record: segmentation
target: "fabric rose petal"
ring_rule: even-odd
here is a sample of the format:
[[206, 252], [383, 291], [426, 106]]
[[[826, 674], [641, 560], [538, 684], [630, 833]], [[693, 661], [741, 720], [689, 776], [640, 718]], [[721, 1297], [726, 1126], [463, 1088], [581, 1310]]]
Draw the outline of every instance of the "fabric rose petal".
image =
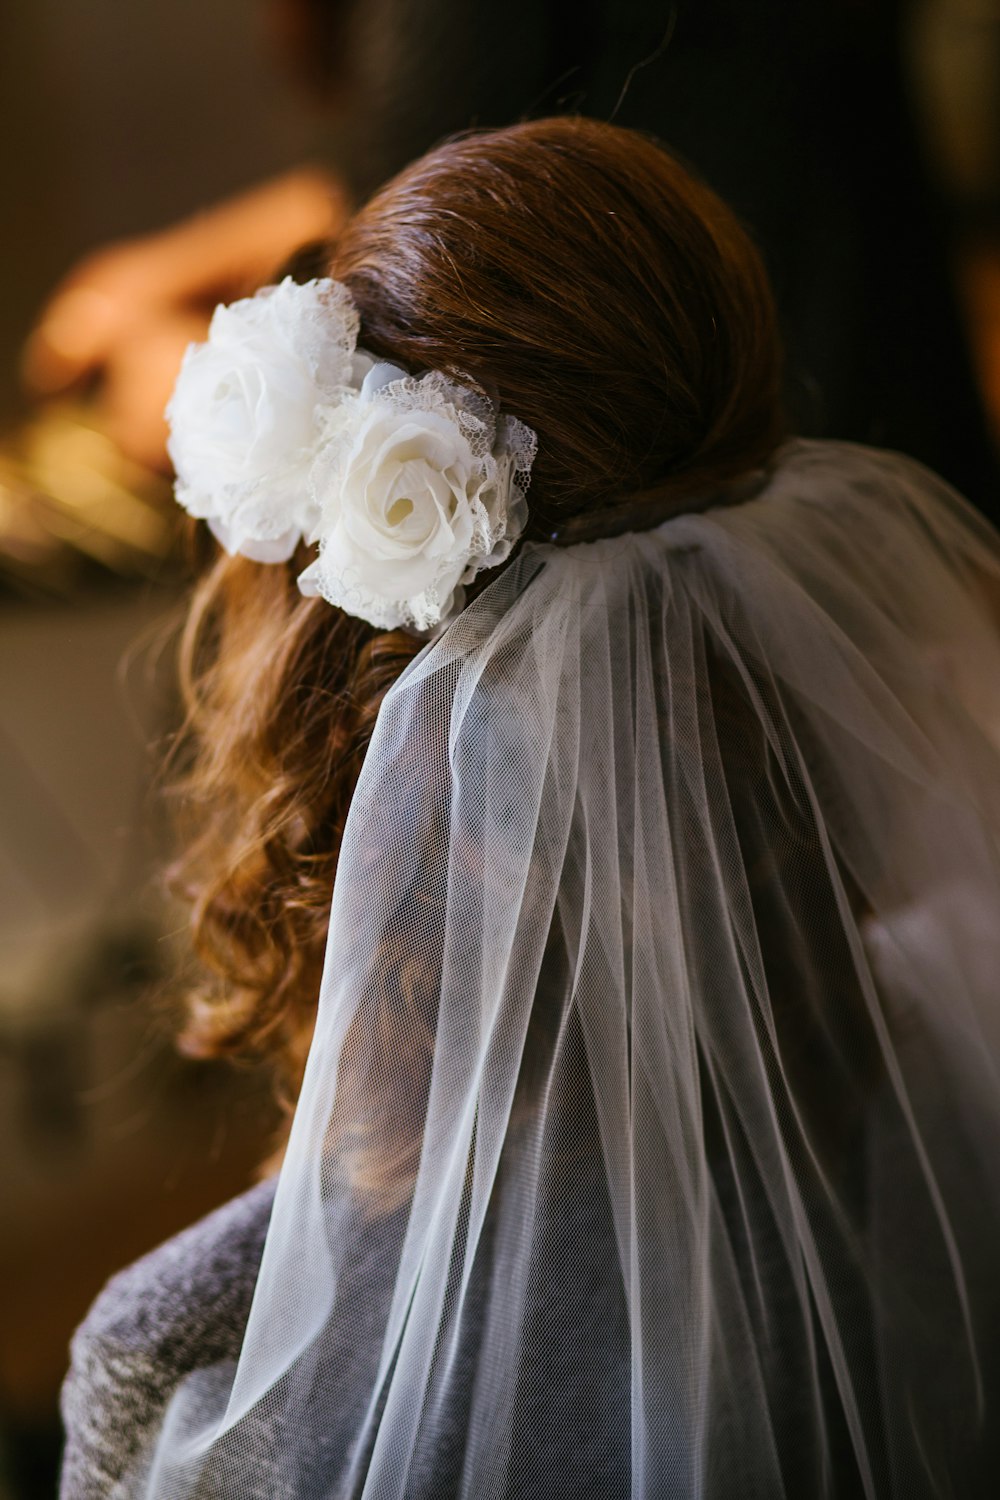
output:
[[340, 400], [352, 385], [358, 316], [346, 287], [325, 279], [299, 285], [288, 279], [249, 298], [215, 309], [206, 342], [188, 347], [167, 412], [171, 433], [167, 448], [177, 473], [176, 497], [191, 515], [205, 519], [226, 550], [264, 562], [286, 561], [317, 520], [308, 478], [323, 431], [322, 409]]
[[487, 396], [432, 371], [416, 377], [355, 347], [360, 321], [347, 287], [326, 279], [298, 285], [289, 280], [215, 312], [206, 343], [189, 347], [167, 413], [172, 428], [168, 448], [177, 473], [176, 497], [192, 515], [203, 517], [226, 549], [261, 562], [285, 562], [303, 538], [319, 545], [318, 559], [299, 576], [300, 587], [379, 627], [432, 631], [463, 605], [463, 586], [480, 570], [503, 562], [526, 524], [525, 497], [537, 438], [523, 423], [499, 413]]
[[461, 586], [482, 570], [506, 559], [526, 520], [525, 490], [536, 445], [535, 435], [516, 419], [497, 417], [489, 400], [433, 371], [416, 379], [395, 366], [381, 363], [367, 374], [348, 420], [339, 422], [321, 451], [312, 475], [319, 517], [313, 538], [320, 543], [319, 559], [300, 576], [300, 586], [383, 629], [408, 626], [420, 631], [433, 629], [462, 604]]

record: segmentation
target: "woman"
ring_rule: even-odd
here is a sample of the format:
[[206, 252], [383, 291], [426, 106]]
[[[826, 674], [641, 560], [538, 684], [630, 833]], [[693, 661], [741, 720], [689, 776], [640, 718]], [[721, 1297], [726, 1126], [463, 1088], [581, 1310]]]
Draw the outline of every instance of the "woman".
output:
[[78, 1335], [67, 1389], [64, 1495], [512, 1496], [987, 1495], [997, 1459], [998, 1009], [997, 538], [932, 475], [906, 460], [841, 445], [783, 443], [774, 313], [756, 251], [726, 208], [651, 141], [606, 125], [564, 118], [457, 141], [418, 161], [353, 220], [334, 252], [330, 281], [282, 286], [217, 314], [208, 344], [191, 350], [171, 407], [179, 500], [224, 543], [194, 602], [183, 657], [196, 752], [189, 785], [199, 831], [184, 862], [197, 944], [219, 984], [193, 1000], [184, 1044], [203, 1053], [269, 1048], [299, 1098], [281, 1174], [111, 1282]]

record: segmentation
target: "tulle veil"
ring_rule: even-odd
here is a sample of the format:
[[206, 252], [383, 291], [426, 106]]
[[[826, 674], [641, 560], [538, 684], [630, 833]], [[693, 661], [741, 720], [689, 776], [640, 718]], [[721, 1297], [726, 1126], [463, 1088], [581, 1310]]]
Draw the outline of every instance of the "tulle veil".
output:
[[976, 1496], [996, 1493], [1000, 1421], [1000, 539], [957, 495], [910, 460], [847, 445], [795, 442], [783, 448], [748, 500], [677, 517], [657, 529], [573, 547], [531, 545], [416, 659], [385, 700], [352, 806], [336, 880], [317, 1025], [239, 1361], [194, 1371], [180, 1386], [128, 1492], [159, 1497], [667, 1497]]

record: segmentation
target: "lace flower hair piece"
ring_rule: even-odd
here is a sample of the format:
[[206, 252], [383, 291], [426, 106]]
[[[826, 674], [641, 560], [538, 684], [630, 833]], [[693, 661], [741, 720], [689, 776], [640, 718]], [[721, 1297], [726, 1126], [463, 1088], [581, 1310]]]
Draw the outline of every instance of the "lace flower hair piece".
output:
[[216, 309], [206, 342], [188, 347], [167, 412], [178, 500], [191, 515], [203, 518], [228, 552], [263, 562], [286, 562], [302, 540], [318, 545], [318, 557], [299, 575], [299, 587], [383, 629], [433, 630], [463, 606], [463, 584], [507, 558], [527, 519], [525, 496], [537, 443], [535, 434], [516, 418], [500, 414], [488, 397], [435, 371], [413, 376], [356, 348], [360, 320], [347, 287], [326, 278], [299, 285], [289, 278], [248, 298]]

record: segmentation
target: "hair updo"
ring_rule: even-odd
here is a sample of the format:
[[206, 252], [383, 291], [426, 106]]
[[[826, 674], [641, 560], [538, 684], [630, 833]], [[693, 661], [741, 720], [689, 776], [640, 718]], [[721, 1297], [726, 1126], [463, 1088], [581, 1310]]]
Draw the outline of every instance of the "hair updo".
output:
[[[413, 370], [436, 369], [480, 387], [538, 434], [526, 537], [563, 539], [615, 530], [625, 501], [634, 526], [650, 525], [764, 463], [781, 440], [780, 353], [771, 293], [758, 253], [735, 217], [715, 195], [655, 143], [629, 130], [585, 119], [555, 118], [456, 139], [431, 152], [391, 182], [348, 225], [334, 249], [328, 273], [349, 285], [361, 315], [360, 346]], [[420, 643], [399, 632], [380, 632], [298, 592], [294, 579], [308, 559], [299, 555], [284, 568], [220, 556], [197, 588], [181, 649], [190, 766], [182, 790], [195, 835], [174, 871], [174, 884], [191, 902], [195, 947], [213, 978], [190, 996], [182, 1045], [196, 1056], [260, 1050], [280, 1059], [293, 1094], [311, 1031], [321, 973], [331, 891], [344, 822], [379, 704]]]
[[612, 500], [652, 489], [695, 496], [761, 464], [780, 440], [780, 354], [771, 292], [758, 253], [730, 209], [659, 146], [632, 131], [584, 119], [556, 118], [458, 139], [424, 157], [390, 183], [347, 227], [334, 253], [330, 274], [349, 285], [362, 316], [362, 345], [411, 369], [438, 369], [479, 384], [538, 434], [538, 453], [532, 472], [528, 536], [545, 537], [574, 515], [603, 508]]

